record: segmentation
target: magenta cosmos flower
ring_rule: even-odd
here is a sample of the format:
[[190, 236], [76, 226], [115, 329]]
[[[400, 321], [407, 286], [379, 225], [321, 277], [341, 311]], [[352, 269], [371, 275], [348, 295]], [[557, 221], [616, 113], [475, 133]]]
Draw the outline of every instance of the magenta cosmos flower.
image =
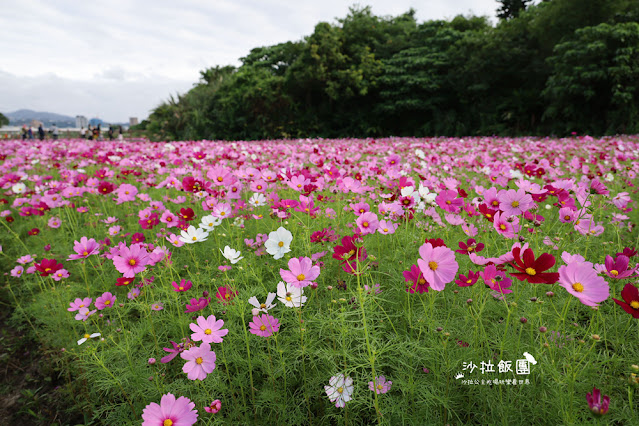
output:
[[613, 259], [610, 255], [606, 256], [605, 262], [606, 274], [611, 278], [617, 279], [632, 278], [636, 271], [637, 267], [628, 270], [629, 262], [629, 257], [622, 254], [623, 255], [618, 255]]
[[307, 257], [300, 258], [302, 259], [294, 258], [289, 260], [288, 264], [290, 271], [280, 269], [280, 275], [284, 281], [296, 287], [301, 288], [310, 285], [312, 281], [320, 275], [320, 266], [312, 266], [312, 260]]
[[183, 292], [188, 290], [192, 287], [192, 283], [189, 279], [189, 281], [182, 279], [179, 284], [173, 280], [172, 285], [174, 288], [175, 292]]
[[76, 254], [70, 254], [67, 260], [75, 260], [79, 259], [86, 258], [91, 255], [98, 254], [100, 247], [94, 238], [88, 239], [84, 235], [79, 242], [74, 240], [74, 250]]
[[591, 264], [584, 262], [573, 262], [559, 268], [559, 284], [563, 287], [571, 294], [576, 297], [584, 304], [590, 306], [598, 306], [598, 303], [605, 301], [609, 296], [609, 286], [603, 277], [598, 276]]
[[190, 305], [188, 302], [186, 305], [186, 309], [185, 313], [190, 313], [197, 312], [205, 308], [209, 305], [210, 301], [210, 298], [201, 298], [197, 299], [193, 298], [191, 299], [190, 300]]
[[109, 308], [113, 306], [116, 300], [116, 298], [113, 294], [109, 292], [105, 292], [101, 296], [97, 298], [95, 302], [95, 306], [98, 310], [102, 310], [106, 308]]
[[119, 255], [113, 257], [113, 262], [116, 269], [126, 278], [133, 278], [136, 273], [144, 271], [149, 261], [149, 255], [145, 248], [142, 247], [138, 244], [133, 244], [130, 248], [125, 246], [119, 249]]
[[411, 269], [407, 271], [403, 271], [403, 275], [405, 280], [408, 284], [407, 285], [406, 291], [412, 294], [416, 292], [421, 294], [422, 293], [428, 292], [429, 283], [425, 280], [423, 275], [418, 265], [411, 265]]
[[445, 284], [451, 282], [455, 277], [458, 270], [459, 266], [455, 259], [455, 254], [450, 248], [443, 246], [434, 248], [430, 242], [420, 246], [419, 253], [422, 259], [418, 259], [417, 263], [426, 280], [434, 290], [441, 291], [445, 288]]
[[457, 198], [459, 192], [451, 190], [443, 190], [435, 199], [435, 200], [439, 207], [446, 211], [450, 213], [458, 213], [461, 209], [464, 203], [462, 198]]
[[162, 396], [159, 406], [156, 402], [151, 403], [144, 408], [142, 416], [143, 420], [142, 426], [190, 426], [196, 423], [198, 418], [197, 410], [195, 410], [195, 404], [187, 398], [181, 395], [177, 400], [173, 394], [169, 393]]
[[45, 277], [53, 274], [64, 267], [63, 264], [59, 263], [54, 259], [48, 259], [44, 258], [40, 263], [36, 263], [35, 266], [36, 271], [40, 272], [41, 276]]
[[210, 406], [205, 407], [204, 409], [207, 413], [214, 414], [218, 413], [220, 411], [221, 407], [221, 400], [217, 399], [212, 402], [211, 402]]
[[194, 332], [191, 336], [192, 341], [201, 341], [205, 343], [220, 343], [224, 340], [222, 338], [228, 334], [228, 329], [221, 329], [225, 322], [221, 319], [216, 321], [215, 315], [211, 315], [207, 318], [200, 316], [197, 318], [196, 323], [191, 323], [189, 327]]
[[188, 380], [204, 380], [208, 374], [212, 372], [215, 368], [216, 354], [212, 351], [209, 343], [202, 343], [200, 347], [193, 347], [188, 350], [181, 352], [180, 356], [187, 361], [183, 368], [183, 372], [187, 373]]
[[621, 292], [621, 296], [623, 301], [613, 298], [613, 301], [623, 308], [627, 313], [633, 316], [633, 318], [639, 319], [639, 289], [631, 284], [626, 284]]
[[253, 317], [253, 321], [249, 323], [250, 333], [263, 337], [269, 337], [275, 332], [279, 331], [280, 325], [278, 319], [275, 318], [267, 314], [262, 315]]
[[594, 386], [592, 394], [588, 391], [586, 398], [590, 409], [594, 414], [598, 415], [602, 415], [607, 413], [608, 411], [610, 400], [609, 396], [604, 395], [602, 400], [601, 391]]

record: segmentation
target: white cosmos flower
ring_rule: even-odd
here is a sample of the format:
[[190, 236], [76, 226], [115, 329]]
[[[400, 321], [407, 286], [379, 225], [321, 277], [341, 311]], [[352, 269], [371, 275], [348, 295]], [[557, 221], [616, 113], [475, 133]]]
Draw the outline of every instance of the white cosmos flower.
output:
[[291, 232], [280, 226], [276, 231], [269, 233], [269, 239], [264, 243], [267, 253], [274, 256], [276, 260], [281, 258], [287, 253], [291, 251], [290, 247], [293, 237]]
[[266, 203], [266, 197], [261, 193], [254, 193], [250, 199], [249, 200], [249, 204], [256, 207], [264, 206]]
[[240, 261], [239, 260], [243, 259], [243, 258], [240, 251], [235, 250], [231, 248], [227, 245], [226, 247], [225, 245], [224, 251], [220, 250], [225, 258], [233, 264], [234, 264]]
[[435, 193], [431, 193], [428, 188], [421, 183], [419, 187], [418, 192], [421, 197], [426, 204], [434, 205], [435, 203], [435, 199], [438, 195]]
[[200, 228], [201, 228], [207, 231], [211, 231], [222, 223], [222, 219], [214, 216], [212, 215], [207, 215], [201, 219]]
[[12, 191], [16, 194], [23, 194], [26, 190], [26, 185], [20, 181], [12, 186]]
[[193, 243], [206, 241], [209, 233], [204, 230], [200, 228], [196, 228], [192, 225], [185, 231], [181, 231], [181, 235], [179, 238], [180, 241], [187, 244], [193, 244]]
[[[261, 304], [255, 296], [252, 297], [247, 301], [256, 308], [252, 311], [268, 313], [268, 310], [273, 308], [275, 306], [273, 302], [276, 296], [276, 293], [269, 293], [265, 302]], [[254, 317], [258, 314], [254, 313]]]
[[412, 186], [406, 186], [401, 189], [401, 195], [405, 197], [411, 197], [416, 201], [414, 202], [418, 203], [421, 201], [419, 192], [414, 190], [416, 189]]
[[287, 307], [301, 307], [306, 302], [307, 298], [306, 296], [303, 296], [303, 288], [296, 287], [291, 284], [286, 284], [280, 280], [277, 287], [277, 295], [279, 300]]
[[99, 333], [94, 333], [92, 334], [85, 334], [82, 338], [77, 341], [77, 344], [80, 345], [87, 341], [88, 339], [98, 337], [102, 335]]
[[343, 408], [346, 402], [350, 401], [354, 389], [352, 377], [346, 377], [342, 374], [339, 375], [331, 377], [328, 386], [325, 386], [325, 390], [331, 402], [335, 402], [335, 406], [339, 408]]

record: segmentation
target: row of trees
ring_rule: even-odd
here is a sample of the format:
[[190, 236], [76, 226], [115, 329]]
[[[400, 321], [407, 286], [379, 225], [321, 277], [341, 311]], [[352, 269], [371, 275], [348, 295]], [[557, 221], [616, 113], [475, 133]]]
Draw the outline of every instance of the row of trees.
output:
[[374, 16], [369, 7], [351, 9], [347, 16], [333, 24], [322, 22], [304, 40], [256, 48], [241, 60], [242, 65], [211, 68], [201, 72], [201, 79], [191, 90], [158, 106], [142, 125], [154, 139], [251, 139], [301, 137], [353, 137], [395, 135], [475, 135], [566, 134], [572, 132], [602, 134], [639, 132], [639, 3], [634, 0], [551, 0], [530, 6], [530, 0], [503, 0], [498, 11], [500, 20], [495, 27], [484, 17], [458, 16], [450, 21], [431, 21], [417, 23], [413, 9], [397, 17]]

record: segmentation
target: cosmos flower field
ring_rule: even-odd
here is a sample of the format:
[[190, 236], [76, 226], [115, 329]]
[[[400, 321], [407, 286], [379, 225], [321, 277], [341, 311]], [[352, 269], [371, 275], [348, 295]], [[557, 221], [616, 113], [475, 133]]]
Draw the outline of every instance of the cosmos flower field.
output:
[[234, 142], [105, 142], [73, 140], [29, 143], [9, 140], [0, 144], [1, 227], [0, 238], [4, 284], [11, 296], [14, 323], [33, 332], [45, 351], [55, 353], [76, 407], [96, 424], [175, 426], [198, 424], [345, 424], [553, 424], [603, 422], [638, 425], [639, 320], [637, 177], [639, 170], [639, 136], [619, 136], [600, 139], [584, 136], [564, 139], [538, 138], [411, 138]]

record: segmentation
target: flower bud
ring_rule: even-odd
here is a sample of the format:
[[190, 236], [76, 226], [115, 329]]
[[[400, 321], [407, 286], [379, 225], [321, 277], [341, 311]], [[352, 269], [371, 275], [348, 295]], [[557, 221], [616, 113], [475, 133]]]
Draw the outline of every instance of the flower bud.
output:
[[540, 328], [539, 326], [539, 330], [541, 333], [545, 333], [547, 330], [547, 328], [543, 326], [541, 326]]

